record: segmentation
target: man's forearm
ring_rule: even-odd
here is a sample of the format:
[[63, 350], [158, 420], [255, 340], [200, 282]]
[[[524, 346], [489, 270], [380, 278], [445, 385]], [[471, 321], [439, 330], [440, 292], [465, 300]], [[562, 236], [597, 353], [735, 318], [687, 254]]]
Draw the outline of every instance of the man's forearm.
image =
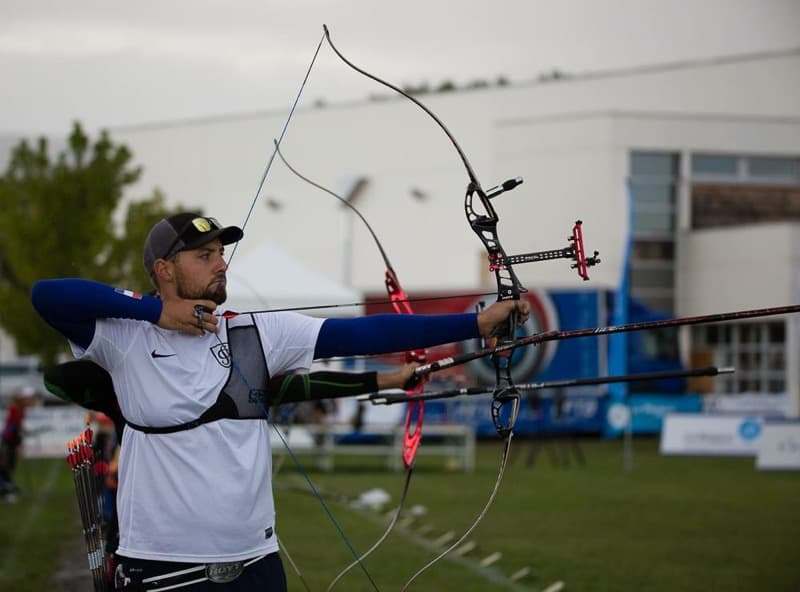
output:
[[330, 371], [320, 371], [307, 374], [295, 374], [278, 376], [271, 379], [268, 387], [270, 404], [275, 405], [325, 399], [348, 397], [375, 392], [379, 389], [377, 372], [358, 373], [334, 372]]
[[476, 313], [462, 314], [432, 315], [394, 315], [386, 314], [350, 319], [329, 319], [324, 322], [319, 334], [315, 350], [315, 358], [389, 353], [423, 348], [475, 338], [480, 336]]

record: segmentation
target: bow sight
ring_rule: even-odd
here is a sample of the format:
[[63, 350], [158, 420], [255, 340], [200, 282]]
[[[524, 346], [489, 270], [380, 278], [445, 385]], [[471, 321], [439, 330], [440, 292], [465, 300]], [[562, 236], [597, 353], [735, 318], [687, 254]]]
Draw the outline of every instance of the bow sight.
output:
[[553, 259], [571, 259], [575, 261], [570, 268], [578, 270], [578, 275], [586, 282], [589, 278], [589, 268], [600, 263], [599, 251], [595, 251], [591, 257], [587, 257], [583, 244], [583, 222], [576, 220], [572, 230], [572, 235], [567, 237], [570, 245], [561, 249], [552, 249], [548, 251], [536, 251], [532, 253], [524, 253], [520, 255], [513, 255], [501, 259], [489, 260], [489, 270], [493, 271], [511, 265], [516, 265], [520, 263], [536, 263]]
[[[599, 251], [594, 251], [592, 257], [586, 257], [582, 229], [582, 220], [577, 220], [574, 225], [571, 234], [568, 238], [569, 246], [561, 249], [548, 250], [508, 256], [498, 251], [490, 251], [489, 258], [489, 270], [493, 272], [503, 269], [508, 269], [511, 265], [559, 259], [570, 259], [574, 261], [571, 268], [576, 269], [579, 276], [585, 281], [589, 280], [588, 268], [600, 264]], [[486, 198], [491, 200], [523, 183], [522, 177], [516, 177], [486, 191]], [[467, 210], [467, 215], [473, 223], [471, 216], [475, 216], [474, 224], [478, 226], [491, 218], [478, 216], [473, 211]]]
[[572, 259], [575, 263], [571, 264], [571, 269], [576, 269], [579, 276], [585, 281], [589, 280], [588, 269], [600, 263], [599, 252], [595, 250], [592, 257], [586, 257], [582, 229], [582, 220], [577, 220], [573, 226], [572, 233], [568, 238], [570, 245], [565, 248], [508, 256], [501, 260], [490, 260], [490, 270], [493, 271], [498, 268], [516, 264], [536, 262], [559, 259]]

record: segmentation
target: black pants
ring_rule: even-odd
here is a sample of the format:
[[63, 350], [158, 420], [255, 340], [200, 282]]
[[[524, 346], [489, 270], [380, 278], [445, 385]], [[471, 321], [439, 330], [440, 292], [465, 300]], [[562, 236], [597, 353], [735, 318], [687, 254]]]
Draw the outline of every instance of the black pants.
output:
[[13, 485], [13, 475], [17, 462], [17, 453], [18, 445], [2, 440], [0, 443], [0, 485], [5, 485], [9, 487]]
[[[162, 588], [205, 577], [205, 570], [199, 570], [186, 574], [162, 579], [157, 581], [142, 583], [143, 580], [189, 569], [199, 564], [193, 564], [157, 561], [118, 557], [115, 589], [127, 592], [137, 592]], [[174, 589], [176, 592], [287, 592], [287, 584], [284, 569], [278, 552], [275, 552], [244, 568], [243, 572], [234, 581], [224, 584], [207, 581], [197, 583]]]

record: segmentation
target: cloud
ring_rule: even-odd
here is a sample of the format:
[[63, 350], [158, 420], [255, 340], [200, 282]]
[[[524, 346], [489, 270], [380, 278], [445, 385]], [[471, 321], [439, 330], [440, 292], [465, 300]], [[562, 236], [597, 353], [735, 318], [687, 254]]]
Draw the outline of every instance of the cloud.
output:
[[[294, 0], [287, 2], [200, 0], [139, 0], [129, 3], [88, 0], [67, 3], [62, 0], [3, 0], [0, 4], [0, 74], [4, 82], [4, 101], [0, 116], [0, 129], [63, 130], [76, 116], [103, 126], [281, 106], [293, 95], [319, 38], [323, 21], [331, 25], [335, 41], [348, 56], [371, 71], [399, 84], [450, 80], [461, 83], [504, 74], [517, 81], [534, 78], [543, 71], [584, 71], [796, 45], [796, 33], [800, 28], [800, 5], [794, 0], [707, 0], [698, 3], [658, 0], [617, 0], [611, 3], [592, 0], [508, 0], [498, 3], [481, 0], [407, 0], [397, 3], [368, 0]], [[312, 76], [312, 92], [331, 100], [361, 97], [383, 91], [344, 68], [325, 48]]]

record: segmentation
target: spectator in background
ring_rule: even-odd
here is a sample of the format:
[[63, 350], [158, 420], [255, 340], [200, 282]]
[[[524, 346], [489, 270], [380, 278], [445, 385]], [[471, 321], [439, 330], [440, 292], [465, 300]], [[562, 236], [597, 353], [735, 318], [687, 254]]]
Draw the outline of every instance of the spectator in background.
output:
[[31, 387], [26, 387], [17, 391], [12, 398], [12, 402], [7, 410], [0, 441], [0, 495], [5, 501], [12, 502], [16, 501], [16, 495], [19, 490], [13, 480], [13, 475], [17, 462], [18, 450], [24, 439], [23, 423], [26, 409], [36, 403], [36, 391]]

